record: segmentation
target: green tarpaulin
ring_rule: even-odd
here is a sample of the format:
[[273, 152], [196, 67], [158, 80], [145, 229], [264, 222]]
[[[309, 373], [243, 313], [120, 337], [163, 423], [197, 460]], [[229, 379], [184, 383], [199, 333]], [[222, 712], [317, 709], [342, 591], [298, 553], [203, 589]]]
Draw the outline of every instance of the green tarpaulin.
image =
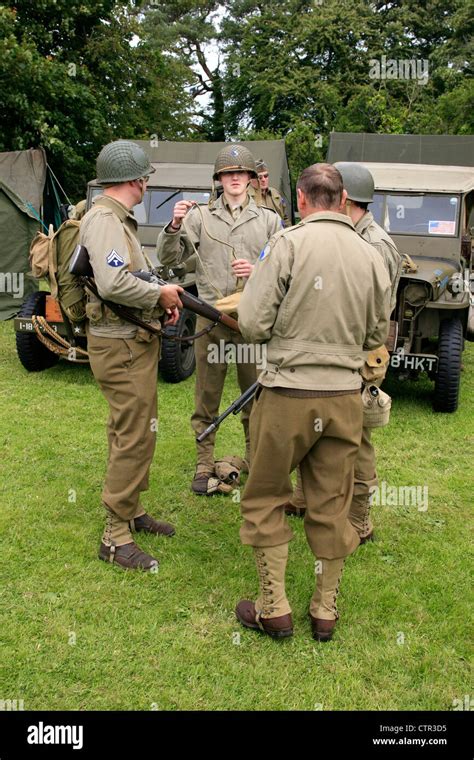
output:
[[30, 270], [28, 256], [31, 241], [35, 234], [40, 228], [40, 223], [22, 200], [10, 187], [0, 180], [0, 320], [5, 320], [14, 316], [19, 310], [26, 297], [32, 292], [38, 289], [37, 281], [27, 275]]
[[394, 134], [345, 133], [331, 132], [327, 161], [333, 163], [339, 161], [426, 164], [449, 166], [474, 166], [474, 136], [466, 135], [416, 135]]

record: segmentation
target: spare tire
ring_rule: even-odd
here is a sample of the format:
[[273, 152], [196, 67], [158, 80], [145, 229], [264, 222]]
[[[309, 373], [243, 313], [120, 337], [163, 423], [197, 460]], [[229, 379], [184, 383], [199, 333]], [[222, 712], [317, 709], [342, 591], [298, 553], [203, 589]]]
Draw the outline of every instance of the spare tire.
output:
[[[19, 359], [25, 369], [30, 372], [38, 372], [52, 367], [57, 364], [59, 360], [59, 356], [48, 349], [38, 338], [34, 332], [29, 333], [21, 332], [16, 332], [16, 346]], [[42, 291], [36, 291], [26, 299], [16, 317], [30, 318], [34, 315], [45, 316], [45, 311], [46, 297], [49, 293]]]
[[[174, 383], [178, 383], [192, 375], [195, 368], [194, 342], [183, 342], [171, 340], [163, 338], [161, 359], [159, 365], [159, 371], [162, 378], [167, 382]], [[196, 314], [184, 309], [177, 324], [171, 327], [165, 328], [168, 333], [183, 337], [194, 334], [196, 325]]]

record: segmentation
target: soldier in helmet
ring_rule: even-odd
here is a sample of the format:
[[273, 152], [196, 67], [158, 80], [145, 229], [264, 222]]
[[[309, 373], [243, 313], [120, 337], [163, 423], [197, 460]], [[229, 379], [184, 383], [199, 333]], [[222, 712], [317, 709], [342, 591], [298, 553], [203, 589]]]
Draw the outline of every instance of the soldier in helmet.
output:
[[[158, 337], [119, 318], [94, 295], [90, 295], [86, 310], [88, 318], [87, 332], [90, 363], [94, 375], [109, 405], [110, 411], [107, 430], [109, 448], [106, 478], [102, 498], [106, 513], [106, 523], [98, 558], [131, 569], [157, 570], [158, 561], [141, 550], [133, 540], [132, 533], [139, 532], [169, 536], [174, 534], [173, 525], [155, 520], [146, 513], [140, 502], [140, 493], [148, 489], [148, 477], [155, 446], [157, 405], [157, 369], [160, 345]], [[179, 294], [183, 289], [175, 285], [158, 286], [138, 279], [129, 272], [149, 268], [137, 235], [137, 223], [131, 209], [143, 199], [149, 175], [155, 171], [143, 150], [133, 142], [120, 140], [104, 146], [97, 159], [97, 181], [104, 189], [103, 194], [94, 199], [93, 205], [81, 222], [80, 241], [88, 250], [97, 288], [102, 298], [132, 308], [141, 319], [158, 327], [163, 313], [168, 315], [167, 324], [174, 324], [178, 320]]]
[[[369, 170], [360, 164], [349, 162], [338, 162], [334, 164], [342, 176], [344, 188], [347, 193], [347, 199], [342, 211], [349, 216], [360, 236], [374, 247], [380, 255], [391, 280], [391, 295], [390, 310], [393, 311], [396, 303], [396, 296], [403, 260], [390, 236], [376, 223], [372, 214], [368, 209], [368, 204], [373, 201], [374, 191], [374, 180]], [[371, 440], [371, 427], [364, 424], [361, 443], [355, 465], [354, 491], [349, 516], [350, 521], [360, 536], [361, 544], [373, 539], [373, 526], [370, 516], [370, 492], [377, 484], [375, 453]], [[381, 346], [369, 352], [366, 362], [360, 371], [365, 384], [380, 385], [385, 377], [389, 362], [389, 355], [385, 346]], [[287, 514], [304, 515], [306, 506], [301, 484], [301, 476], [298, 468], [296, 489], [290, 502], [286, 508]]]
[[268, 167], [263, 159], [256, 159], [257, 179], [252, 179], [249, 188], [249, 193], [253, 198], [258, 206], [264, 206], [273, 210], [279, 215], [283, 222], [284, 227], [291, 227], [291, 221], [288, 214], [288, 206], [286, 201], [276, 188], [269, 186], [269, 174]]
[[[257, 176], [254, 158], [248, 149], [241, 145], [229, 144], [218, 153], [215, 163], [213, 179], [223, 185], [223, 192], [210, 207], [198, 207], [189, 201], [179, 201], [174, 207], [172, 220], [159, 235], [157, 245], [157, 254], [161, 262], [172, 266], [196, 253], [196, 279], [199, 296], [219, 308], [222, 300], [234, 295], [242, 290], [265, 243], [282, 225], [275, 211], [258, 207], [247, 193], [250, 178]], [[210, 332], [202, 336], [195, 343], [196, 365], [195, 410], [191, 419], [192, 427], [197, 436], [209, 425], [218, 412], [228, 365], [221, 350], [233, 343], [237, 350], [243, 339], [223, 325], [219, 325]], [[197, 444], [197, 458], [196, 469], [191, 488], [196, 494], [229, 493], [233, 488], [226, 480], [227, 469], [219, 461], [219, 466], [215, 463], [214, 454], [215, 435], [211, 435], [203, 442]], [[248, 351], [245, 357], [235, 350], [239, 386], [243, 393], [256, 379], [255, 359]], [[246, 442], [245, 463], [230, 456], [232, 468], [247, 468], [249, 457], [248, 406], [241, 412]], [[208, 321], [198, 317], [197, 332], [209, 325]]]

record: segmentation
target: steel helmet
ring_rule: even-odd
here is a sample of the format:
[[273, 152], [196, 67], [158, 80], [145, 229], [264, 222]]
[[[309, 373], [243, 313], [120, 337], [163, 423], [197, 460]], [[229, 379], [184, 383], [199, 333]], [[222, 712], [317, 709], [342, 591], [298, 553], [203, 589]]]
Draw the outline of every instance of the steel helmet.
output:
[[365, 167], [360, 164], [352, 162], [337, 162], [333, 165], [341, 174], [343, 182], [343, 186], [348, 195], [348, 199], [358, 202], [365, 203], [369, 203], [373, 201], [374, 189], [374, 180], [370, 171]]
[[151, 174], [155, 171], [143, 149], [133, 142], [126, 140], [117, 140], [104, 146], [99, 155], [96, 162], [97, 179], [97, 183], [101, 185], [110, 185], [117, 184], [138, 179]]
[[235, 170], [244, 170], [249, 172], [253, 177], [257, 178], [256, 166], [254, 157], [248, 149], [241, 145], [231, 143], [223, 148], [218, 154], [215, 161], [213, 179], [216, 180], [221, 172]]

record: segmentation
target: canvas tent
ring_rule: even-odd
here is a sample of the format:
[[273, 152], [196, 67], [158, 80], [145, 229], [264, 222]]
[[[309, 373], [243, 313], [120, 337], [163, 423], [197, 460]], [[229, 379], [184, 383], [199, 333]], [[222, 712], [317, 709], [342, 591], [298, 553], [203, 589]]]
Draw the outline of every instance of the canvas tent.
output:
[[5, 320], [14, 316], [19, 310], [26, 297], [38, 288], [37, 282], [28, 275], [30, 268], [28, 258], [30, 243], [36, 232], [40, 228], [40, 224], [24, 201], [6, 184], [0, 180], [0, 320]]
[[41, 148], [22, 151], [16, 151], [0, 153], [0, 180], [8, 186], [26, 204], [31, 204], [39, 215], [43, 202], [43, 192], [46, 180], [47, 166], [45, 151]]
[[19, 310], [24, 300], [29, 294], [37, 289], [37, 282], [28, 276], [29, 268], [28, 254], [31, 241], [36, 231], [42, 228], [40, 220], [43, 209], [43, 196], [47, 175], [47, 164], [45, 152], [42, 148], [0, 153], [0, 319], [5, 320], [15, 315]]

